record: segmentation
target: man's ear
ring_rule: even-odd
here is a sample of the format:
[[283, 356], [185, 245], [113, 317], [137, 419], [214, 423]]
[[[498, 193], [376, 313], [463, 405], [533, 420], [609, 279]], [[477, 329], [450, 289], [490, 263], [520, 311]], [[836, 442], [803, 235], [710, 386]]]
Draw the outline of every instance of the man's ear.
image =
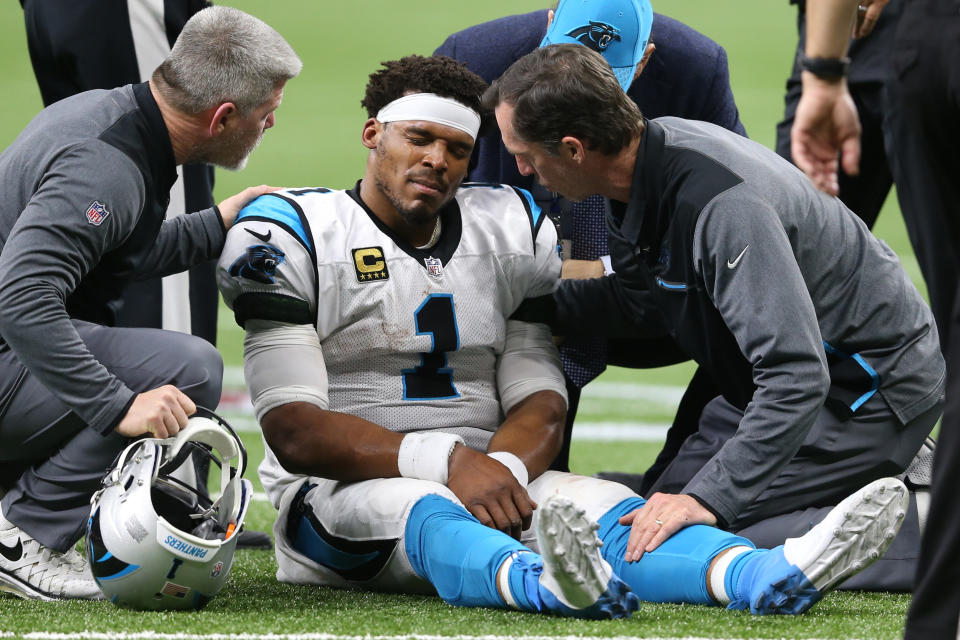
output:
[[564, 157], [569, 159], [578, 164], [582, 164], [585, 158], [585, 148], [581, 140], [573, 136], [566, 136], [561, 139], [561, 153]]
[[656, 48], [652, 42], [649, 42], [646, 47], [644, 54], [641, 60], [637, 65], [635, 73], [633, 77], [634, 81], [640, 76], [653, 54]]
[[551, 10], [548, 10], [547, 23], [547, 29], [548, 31], [549, 27], [554, 19], [555, 15], [555, 13], [553, 9], [549, 9]]
[[211, 137], [217, 137], [223, 132], [227, 125], [228, 120], [239, 113], [234, 103], [226, 102], [212, 109], [212, 114], [209, 121], [208, 132]]
[[364, 124], [361, 135], [361, 141], [364, 146], [369, 149], [374, 149], [378, 146], [379, 139], [382, 133], [384, 125], [374, 118], [369, 118]]

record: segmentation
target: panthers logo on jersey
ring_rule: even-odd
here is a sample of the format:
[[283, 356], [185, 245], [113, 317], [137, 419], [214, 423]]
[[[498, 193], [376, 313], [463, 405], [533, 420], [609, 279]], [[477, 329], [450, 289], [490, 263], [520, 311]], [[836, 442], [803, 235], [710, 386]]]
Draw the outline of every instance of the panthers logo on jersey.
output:
[[234, 277], [241, 277], [265, 284], [274, 284], [277, 267], [285, 260], [285, 253], [272, 245], [261, 244], [247, 247], [245, 253], [236, 259], [229, 267], [229, 274]]
[[620, 31], [618, 28], [606, 23], [595, 21], [590, 21], [588, 25], [582, 26], [572, 30], [565, 34], [577, 40], [582, 44], [599, 53], [604, 52], [613, 41], [621, 41]]

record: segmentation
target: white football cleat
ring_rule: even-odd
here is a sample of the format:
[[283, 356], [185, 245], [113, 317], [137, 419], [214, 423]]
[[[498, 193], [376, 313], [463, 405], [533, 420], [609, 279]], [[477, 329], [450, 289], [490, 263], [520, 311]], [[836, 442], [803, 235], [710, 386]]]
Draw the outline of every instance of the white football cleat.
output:
[[0, 514], [0, 591], [22, 598], [49, 601], [67, 599], [101, 600], [103, 596], [92, 575], [84, 558], [73, 547], [64, 553], [57, 552], [41, 544]]
[[554, 494], [540, 504], [536, 511], [536, 527], [543, 563], [543, 571], [539, 579], [539, 594], [545, 609], [561, 615], [584, 618], [626, 618], [639, 608], [639, 600], [627, 584], [620, 579], [600, 553], [601, 542], [596, 535], [598, 525], [587, 518], [584, 511], [568, 498]]
[[803, 613], [844, 580], [870, 565], [885, 552], [895, 537], [905, 517], [909, 504], [909, 496], [906, 486], [897, 478], [883, 478], [870, 483], [845, 499], [832, 509], [824, 519], [803, 536], [786, 540], [783, 546], [771, 550], [765, 567], [756, 574], [748, 601], [733, 602], [731, 608], [749, 608], [753, 613], [762, 614], [780, 613], [791, 614]]

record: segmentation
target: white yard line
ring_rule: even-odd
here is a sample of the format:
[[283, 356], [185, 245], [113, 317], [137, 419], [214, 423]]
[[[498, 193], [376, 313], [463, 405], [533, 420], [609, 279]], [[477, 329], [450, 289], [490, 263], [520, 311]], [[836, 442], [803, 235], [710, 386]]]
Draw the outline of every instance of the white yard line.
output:
[[581, 394], [581, 403], [585, 400], [602, 400], [613, 399], [639, 401], [674, 406], [678, 405], [685, 390], [684, 386], [660, 385], [599, 381], [595, 381], [583, 387]]
[[[577, 635], [557, 636], [491, 635], [451, 635], [447, 636], [418, 634], [392, 635], [343, 635], [324, 633], [278, 634], [264, 634], [248, 633], [226, 634], [218, 633], [202, 634], [180, 633], [163, 633], [151, 631], [131, 632], [98, 632], [90, 631], [71, 633], [44, 632], [18, 633], [0, 631], [0, 638], [16, 637], [34, 640], [229, 640], [420, 640], [635, 640], [635, 636], [596, 637]], [[646, 640], [706, 640], [708, 639], [691, 636], [650, 638]], [[725, 640], [722, 638], [713, 638], [710, 640]]]
[[639, 422], [582, 422], [576, 421], [572, 433], [572, 440], [595, 441], [654, 441], [661, 442], [665, 439], [669, 424], [655, 424]]
[[[599, 380], [586, 385], [582, 390], [581, 400], [594, 400], [617, 399], [660, 403], [674, 405], [679, 403], [684, 391], [684, 386], [639, 384], [626, 382], [610, 382]], [[225, 367], [223, 379], [223, 385], [225, 389], [240, 390], [245, 388], [245, 384], [242, 367]]]

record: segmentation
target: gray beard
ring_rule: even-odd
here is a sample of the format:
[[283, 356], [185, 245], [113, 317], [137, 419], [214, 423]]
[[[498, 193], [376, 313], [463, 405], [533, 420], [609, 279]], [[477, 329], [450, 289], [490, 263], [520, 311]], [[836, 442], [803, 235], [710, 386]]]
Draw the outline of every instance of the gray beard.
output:
[[183, 164], [198, 164], [202, 163], [211, 164], [230, 171], [239, 171], [245, 168], [253, 151], [261, 142], [263, 138], [262, 132], [252, 143], [242, 147], [238, 136], [227, 140], [214, 141], [205, 145], [195, 147]]

